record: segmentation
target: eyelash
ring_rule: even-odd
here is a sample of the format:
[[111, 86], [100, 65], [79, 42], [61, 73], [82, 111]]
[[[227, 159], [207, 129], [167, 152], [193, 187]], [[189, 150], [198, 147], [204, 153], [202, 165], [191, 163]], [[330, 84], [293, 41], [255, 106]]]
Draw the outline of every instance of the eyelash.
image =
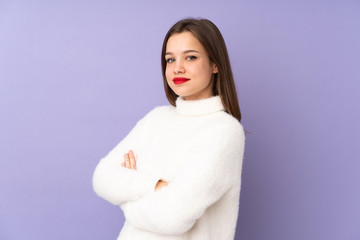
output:
[[[198, 59], [197, 58], [196, 56], [189, 56], [185, 58], [188, 60], [191, 61]], [[167, 63], [171, 63], [176, 60], [173, 58], [169, 58], [167, 59], [166, 60]]]

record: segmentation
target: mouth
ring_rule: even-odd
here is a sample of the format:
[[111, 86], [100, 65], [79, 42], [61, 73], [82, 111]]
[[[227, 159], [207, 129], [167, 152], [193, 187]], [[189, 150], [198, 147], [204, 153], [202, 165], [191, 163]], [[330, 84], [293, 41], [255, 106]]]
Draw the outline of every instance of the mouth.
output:
[[178, 84], [182, 84], [190, 80], [191, 79], [181, 77], [177, 77], [173, 79], [173, 82], [178, 85]]

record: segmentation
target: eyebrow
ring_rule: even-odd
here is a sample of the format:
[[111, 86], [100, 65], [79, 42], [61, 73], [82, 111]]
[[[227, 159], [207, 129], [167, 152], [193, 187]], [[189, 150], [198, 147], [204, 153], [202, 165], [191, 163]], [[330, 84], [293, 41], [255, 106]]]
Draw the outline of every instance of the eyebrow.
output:
[[[194, 50], [187, 50], [183, 52], [185, 54], [193, 52], [198, 53], [200, 53], [198, 51]], [[173, 53], [171, 52], [166, 52], [165, 55], [173, 55]]]

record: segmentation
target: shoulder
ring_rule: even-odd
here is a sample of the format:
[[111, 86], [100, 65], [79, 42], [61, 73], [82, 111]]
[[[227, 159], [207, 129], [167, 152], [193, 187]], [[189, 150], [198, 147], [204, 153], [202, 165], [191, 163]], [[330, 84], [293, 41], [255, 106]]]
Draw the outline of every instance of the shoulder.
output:
[[227, 152], [234, 154], [231, 156], [242, 156], [244, 150], [245, 142], [245, 132], [243, 127], [241, 123], [235, 118], [226, 112], [222, 112], [221, 114], [214, 119], [213, 125], [209, 128], [211, 132], [211, 138], [208, 134], [210, 140], [206, 141], [212, 141], [217, 145], [217, 151], [222, 153]]
[[162, 105], [164, 106], [159, 106], [155, 107], [150, 111], [147, 113], [139, 120], [137, 124], [146, 124], [150, 123], [150, 124], [155, 122], [162, 118], [164, 116], [174, 111], [174, 107], [170, 105]]
[[217, 113], [212, 116], [208, 118], [200, 124], [197, 127], [192, 133], [191, 138], [187, 141], [191, 153], [207, 154], [211, 154], [212, 156], [216, 156], [217, 159], [223, 161], [225, 156], [227, 163], [235, 161], [236, 163], [243, 155], [245, 144], [245, 136], [242, 124], [236, 119], [230, 115], [225, 112], [220, 112], [222, 113]]
[[244, 135], [244, 129], [241, 123], [235, 118], [229, 114], [223, 111], [218, 113], [212, 118], [204, 124], [204, 128], [208, 129], [208, 131], [210, 131], [222, 136], [229, 136], [240, 137]]
[[165, 105], [161, 106], [158, 106], [154, 108], [143, 117], [146, 118], [157, 118], [162, 117], [162, 116], [170, 113], [174, 111], [175, 111], [175, 107], [174, 107], [170, 105]]
[[211, 146], [224, 146], [226, 148], [233, 146], [243, 146], [245, 141], [245, 136], [243, 127], [241, 123], [236, 119], [227, 113], [225, 112], [219, 112], [210, 117], [207, 117], [198, 127], [193, 133], [193, 139], [191, 140], [195, 146], [200, 145], [196, 143], [200, 143], [208, 148]]

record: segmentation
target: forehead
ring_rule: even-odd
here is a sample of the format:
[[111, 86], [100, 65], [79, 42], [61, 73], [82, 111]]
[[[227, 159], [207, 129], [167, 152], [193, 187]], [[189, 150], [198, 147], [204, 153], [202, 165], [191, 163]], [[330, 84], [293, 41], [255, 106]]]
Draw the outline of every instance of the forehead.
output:
[[181, 52], [189, 50], [195, 50], [201, 52], [205, 51], [204, 47], [202, 45], [198, 39], [190, 32], [183, 32], [181, 33], [176, 33], [171, 36], [168, 40], [166, 47], [166, 52], [170, 52], [174, 53]]

